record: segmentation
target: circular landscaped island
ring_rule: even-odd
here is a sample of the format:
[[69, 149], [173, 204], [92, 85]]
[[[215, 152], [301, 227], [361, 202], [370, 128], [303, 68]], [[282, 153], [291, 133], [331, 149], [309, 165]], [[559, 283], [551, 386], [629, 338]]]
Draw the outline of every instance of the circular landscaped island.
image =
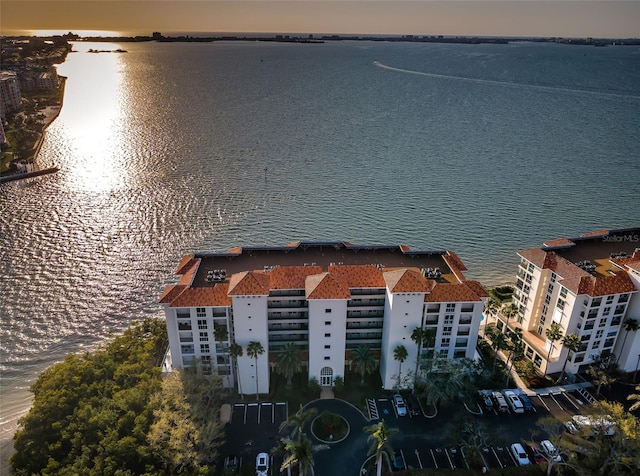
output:
[[314, 419], [311, 425], [311, 431], [315, 438], [326, 443], [335, 443], [343, 440], [349, 433], [349, 424], [343, 417], [335, 413], [327, 411], [325, 411]]

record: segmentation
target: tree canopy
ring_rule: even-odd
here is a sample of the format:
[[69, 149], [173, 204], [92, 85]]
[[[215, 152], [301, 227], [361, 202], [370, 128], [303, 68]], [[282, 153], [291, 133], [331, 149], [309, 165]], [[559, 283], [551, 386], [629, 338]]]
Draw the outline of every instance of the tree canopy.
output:
[[[194, 398], [202, 406], [210, 408], [217, 404], [211, 386], [203, 386], [201, 381], [189, 383], [177, 373], [163, 382], [160, 365], [167, 347], [166, 327], [163, 320], [149, 319], [133, 324], [121, 335], [102, 345], [96, 351], [70, 355], [63, 361], [45, 370], [31, 387], [34, 397], [32, 408], [20, 421], [20, 426], [14, 437], [15, 452], [10, 461], [16, 475], [42, 474], [131, 475], [145, 475], [164, 474], [169, 466], [166, 462], [166, 449], [160, 451], [152, 429], [161, 424], [169, 386], [185, 385], [184, 392], [173, 391], [174, 401], [180, 404], [172, 410], [181, 417], [173, 419], [188, 431], [193, 430], [194, 445], [179, 448], [180, 455], [174, 455], [177, 460], [188, 460], [191, 453], [208, 452], [204, 467], [215, 454], [215, 447], [220, 440], [215, 428], [217, 411], [209, 411], [209, 418], [206, 424], [194, 414]], [[206, 444], [197, 439], [199, 435], [206, 435]], [[192, 412], [180, 413], [185, 407]], [[196, 458], [201, 469], [204, 463]]]

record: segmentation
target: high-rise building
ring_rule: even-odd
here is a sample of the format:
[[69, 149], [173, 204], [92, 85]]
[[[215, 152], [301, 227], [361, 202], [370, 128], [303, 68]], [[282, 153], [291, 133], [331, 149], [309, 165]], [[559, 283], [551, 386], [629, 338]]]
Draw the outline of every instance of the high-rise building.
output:
[[10, 71], [0, 71], [0, 118], [5, 118], [6, 114], [18, 109], [22, 106], [21, 92], [16, 72]]
[[[606, 358], [615, 359], [623, 370], [631, 371], [640, 357], [640, 339], [637, 332], [623, 330], [628, 319], [640, 320], [640, 235], [640, 228], [603, 230], [570, 238], [562, 238], [546, 242], [542, 246], [517, 252], [520, 257], [515, 286], [514, 302], [518, 307], [518, 315], [508, 322], [502, 314], [498, 316], [497, 326], [501, 330], [522, 328], [525, 347], [525, 357], [531, 360], [540, 371], [548, 374], [560, 372], [568, 357], [566, 371], [573, 373], [584, 371], [593, 362]], [[559, 325], [562, 335], [577, 334], [582, 344], [577, 352], [571, 353], [562, 346], [561, 340], [553, 341], [547, 338], [547, 331], [553, 321]]]
[[[415, 328], [434, 330], [435, 343], [421, 351], [447, 359], [474, 358], [484, 299], [488, 296], [480, 283], [464, 279], [463, 272], [466, 268], [456, 254], [446, 250], [416, 251], [404, 246], [362, 246], [346, 242], [310, 243], [297, 242], [283, 247], [237, 247], [225, 253], [195, 254], [185, 256], [178, 265], [179, 283], [166, 287], [159, 301], [164, 306], [173, 367], [200, 365], [205, 372], [215, 371], [222, 376], [226, 387], [236, 387], [242, 393], [268, 393], [270, 386], [270, 371], [275, 365], [279, 351], [289, 342], [296, 345], [309, 378], [315, 378], [322, 385], [333, 385], [336, 377], [343, 377], [350, 366], [352, 351], [360, 345], [367, 344], [378, 359], [382, 385], [386, 389], [411, 385], [419, 347], [410, 337]], [[243, 355], [237, 359], [237, 375], [229, 350], [232, 343], [242, 346]], [[246, 354], [250, 342], [258, 342], [265, 352], [254, 359]], [[394, 359], [394, 350], [403, 345], [408, 355], [403, 363]]]

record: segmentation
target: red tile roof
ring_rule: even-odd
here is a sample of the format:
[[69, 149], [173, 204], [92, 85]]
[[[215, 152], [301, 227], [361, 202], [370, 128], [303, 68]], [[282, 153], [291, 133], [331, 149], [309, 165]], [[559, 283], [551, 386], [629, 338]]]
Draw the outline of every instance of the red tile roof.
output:
[[474, 302], [481, 301], [480, 297], [468, 286], [464, 283], [438, 283], [429, 294], [426, 295], [424, 301], [427, 302]]
[[183, 268], [183, 272], [179, 284], [186, 286], [191, 286], [199, 266], [201, 262], [201, 259], [193, 259], [188, 262]]
[[585, 233], [580, 235], [582, 237], [598, 237], [605, 236], [609, 235], [610, 231], [611, 230], [606, 229], [602, 229], [597, 231]]
[[278, 267], [269, 272], [270, 283], [269, 285], [270, 289], [304, 289], [306, 277], [308, 276], [322, 273], [322, 267], [318, 266], [284, 266]]
[[269, 295], [269, 276], [263, 272], [257, 271], [247, 271], [235, 274], [231, 278], [229, 284], [229, 295]]
[[386, 285], [382, 272], [375, 265], [331, 265], [328, 269], [331, 274], [345, 281], [349, 288], [384, 288]]
[[[425, 277], [420, 273], [416, 271], [408, 269], [399, 269], [391, 271], [387, 271], [383, 273], [384, 279], [386, 281], [386, 285], [390, 292], [395, 293], [427, 293], [432, 287]], [[434, 282], [430, 280], [432, 284]]]
[[232, 301], [228, 294], [229, 285], [225, 283], [217, 283], [214, 287], [194, 288], [187, 288], [174, 299], [170, 302], [170, 307], [197, 307], [220, 306], [228, 307], [232, 305]]
[[560, 238], [544, 242], [543, 245], [546, 247], [554, 247], [561, 246], [574, 245], [575, 243], [567, 238], [562, 237], [564, 238]]
[[176, 270], [176, 274], [184, 274], [192, 265], [195, 260], [194, 255], [192, 254], [187, 254], [182, 257], [178, 265]]
[[306, 299], [351, 299], [351, 294], [349, 289], [342, 280], [338, 279], [330, 273], [327, 272], [307, 277], [305, 291]]
[[625, 266], [636, 271], [640, 271], [640, 260], [636, 261], [634, 261], [626, 263]]
[[159, 303], [163, 304], [170, 303], [181, 293], [186, 289], [186, 286], [180, 285], [170, 285], [165, 288], [160, 298]]
[[481, 283], [477, 281], [473, 280], [469, 280], [462, 283], [464, 284], [472, 290], [478, 297], [483, 298], [487, 298], [490, 296], [489, 295]]

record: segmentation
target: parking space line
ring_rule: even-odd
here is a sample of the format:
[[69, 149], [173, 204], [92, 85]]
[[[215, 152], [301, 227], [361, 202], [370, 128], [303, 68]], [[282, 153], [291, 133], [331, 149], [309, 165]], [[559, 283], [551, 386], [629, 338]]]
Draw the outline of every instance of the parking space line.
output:
[[502, 462], [498, 456], [495, 450], [495, 448], [491, 447], [491, 451], [492, 451], [496, 459], [496, 460], [500, 466], [500, 468], [504, 468], [504, 464], [503, 466]]
[[420, 469], [423, 469], [423, 465], [420, 457], [418, 449], [415, 449], [415, 454], [418, 461], [419, 467], [420, 465]]
[[542, 398], [542, 395], [538, 394], [535, 395], [540, 399], [540, 400], [544, 407], [550, 412], [550, 410], [548, 406], [546, 404]]
[[433, 449], [428, 450], [430, 451], [434, 464], [437, 470], [439, 467], [437, 463], [437, 461], [433, 452]]
[[446, 455], [451, 469], [455, 468], [454, 464], [453, 463], [449, 454], [448, 450], [445, 447], [445, 453]]
[[555, 398], [553, 394], [553, 393], [550, 392], [549, 395], [558, 406], [560, 409], [564, 411], [564, 409], [560, 404]]
[[578, 410], [580, 410], [580, 407], [574, 402], [572, 397], [571, 396], [571, 395], [564, 391], [563, 390], [562, 394], [565, 398], [567, 400]]

